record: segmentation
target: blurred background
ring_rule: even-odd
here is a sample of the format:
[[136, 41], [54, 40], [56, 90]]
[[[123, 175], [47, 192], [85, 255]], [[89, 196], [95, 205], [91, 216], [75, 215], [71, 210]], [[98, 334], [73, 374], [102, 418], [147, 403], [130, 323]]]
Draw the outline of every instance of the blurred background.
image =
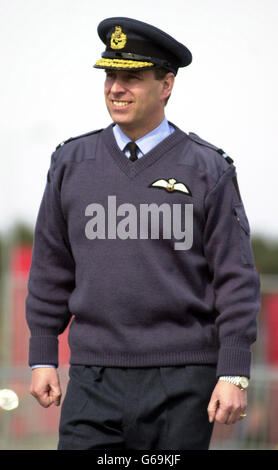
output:
[[[92, 67], [105, 48], [98, 37], [96, 29], [99, 22], [106, 17], [127, 16], [151, 23], [164, 30], [186, 45], [193, 53], [193, 63], [178, 73], [174, 90], [166, 109], [166, 117], [186, 132], [192, 131], [223, 149], [232, 157], [237, 168], [239, 185], [252, 232], [252, 244], [262, 287], [262, 307], [258, 317], [259, 337], [253, 348], [252, 377], [249, 394], [248, 418], [233, 426], [215, 425], [211, 449], [278, 449], [278, 225], [276, 188], [278, 167], [276, 142], [278, 105], [277, 83], [278, 5], [277, 0], [160, 0], [132, 2], [126, 0], [99, 2], [91, 0], [0, 0], [0, 66], [1, 116], [0, 230], [0, 389], [13, 389], [19, 397], [19, 407], [9, 412], [0, 408], [0, 449], [56, 449], [60, 408], [43, 409], [29, 394], [31, 373], [28, 364], [28, 349], [29, 333], [25, 320], [25, 299], [32, 249], [34, 225], [45, 185], [51, 154], [59, 143], [67, 138], [110, 125], [110, 119], [104, 105], [103, 90], [104, 72]], [[67, 330], [60, 338], [60, 360], [59, 373], [64, 394], [68, 378]]]

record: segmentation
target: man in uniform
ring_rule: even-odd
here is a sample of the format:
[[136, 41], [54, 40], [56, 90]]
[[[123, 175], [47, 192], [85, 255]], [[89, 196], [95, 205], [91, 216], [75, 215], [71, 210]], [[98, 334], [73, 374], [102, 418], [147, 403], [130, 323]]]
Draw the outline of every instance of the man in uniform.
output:
[[173, 88], [177, 70], [192, 63], [192, 55], [186, 47], [158, 28], [130, 18], [108, 18], [98, 25], [98, 34], [107, 47], [94, 67], [105, 70], [105, 101], [113, 123], [104, 129], [73, 138], [58, 146], [52, 157], [45, 190], [37, 219], [26, 307], [28, 324], [31, 331], [29, 361], [32, 371], [31, 392], [43, 407], [60, 404], [61, 396], [58, 374], [58, 337], [70, 323], [70, 379], [62, 408], [59, 432], [59, 449], [208, 449], [214, 422], [232, 424], [246, 416], [248, 380], [250, 376], [251, 346], [256, 338], [256, 319], [259, 308], [259, 281], [250, 244], [250, 230], [237, 182], [236, 170], [232, 159], [222, 150], [191, 133], [187, 134], [165, 118], [165, 106]]

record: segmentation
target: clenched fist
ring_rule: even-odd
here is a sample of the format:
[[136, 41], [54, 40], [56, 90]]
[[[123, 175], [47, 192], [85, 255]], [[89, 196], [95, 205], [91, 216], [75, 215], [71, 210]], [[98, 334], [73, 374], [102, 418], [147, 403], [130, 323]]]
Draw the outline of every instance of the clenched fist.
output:
[[59, 378], [56, 368], [52, 367], [39, 367], [32, 370], [32, 380], [30, 390], [31, 395], [35, 397], [40, 404], [42, 406], [46, 408], [53, 404], [59, 407], [60, 403], [62, 394], [60, 385]]

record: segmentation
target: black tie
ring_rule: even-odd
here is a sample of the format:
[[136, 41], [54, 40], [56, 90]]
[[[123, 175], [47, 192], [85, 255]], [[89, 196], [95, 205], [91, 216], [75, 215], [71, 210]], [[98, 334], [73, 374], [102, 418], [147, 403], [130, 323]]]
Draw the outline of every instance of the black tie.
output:
[[136, 161], [138, 159], [137, 154], [138, 147], [136, 143], [132, 141], [126, 145], [126, 150], [127, 148], [130, 152], [130, 157], [128, 158], [132, 161]]

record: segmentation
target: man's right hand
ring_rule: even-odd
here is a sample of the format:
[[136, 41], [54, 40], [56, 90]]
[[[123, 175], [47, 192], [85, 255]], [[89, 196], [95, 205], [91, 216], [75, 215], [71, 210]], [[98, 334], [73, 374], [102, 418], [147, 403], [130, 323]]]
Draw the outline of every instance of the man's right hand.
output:
[[52, 367], [39, 367], [32, 370], [32, 380], [30, 390], [31, 395], [35, 397], [40, 404], [42, 406], [46, 408], [53, 404], [59, 407], [60, 403], [62, 394], [60, 385], [59, 378], [56, 368]]

